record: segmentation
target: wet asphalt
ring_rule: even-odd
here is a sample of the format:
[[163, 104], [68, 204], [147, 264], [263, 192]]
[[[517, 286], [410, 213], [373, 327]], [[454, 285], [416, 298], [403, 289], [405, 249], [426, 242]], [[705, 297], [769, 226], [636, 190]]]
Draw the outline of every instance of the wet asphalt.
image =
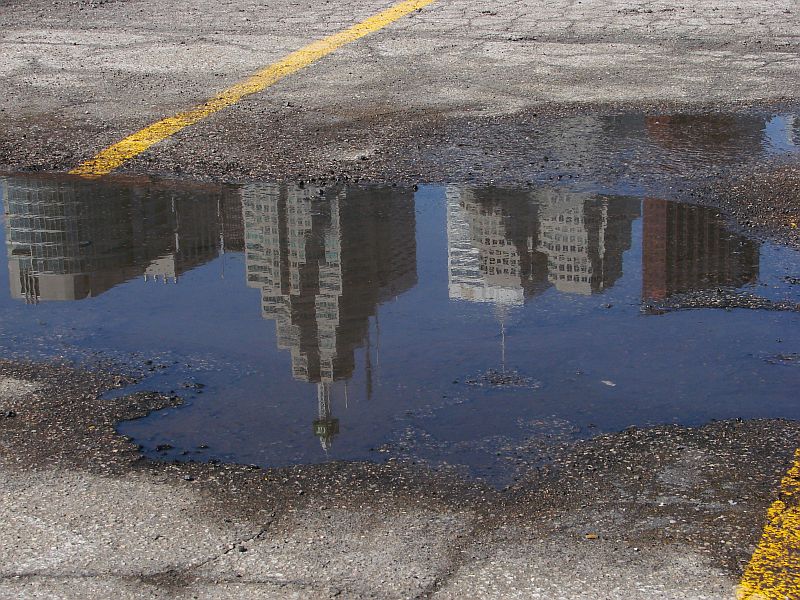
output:
[[97, 399], [105, 390], [126, 385], [128, 379], [99, 370], [84, 372], [65, 366], [3, 362], [1, 436], [4, 522], [16, 524], [3, 529], [2, 596], [90, 594], [109, 589], [126, 597], [233, 597], [245, 590], [253, 597], [462, 597], [466, 592], [488, 597], [582, 597], [589, 590], [599, 598], [632, 597], [730, 597], [762, 533], [764, 515], [800, 441], [800, 426], [788, 421], [729, 421], [692, 429], [673, 426], [629, 430], [558, 448], [550, 465], [530, 467], [528, 477], [501, 491], [472, 481], [446, 468], [435, 470], [396, 460], [386, 464], [344, 463], [277, 469], [209, 463], [165, 463], [146, 460], [131, 441], [116, 434], [113, 424], [177, 402], [174, 398], [139, 394], [108, 402]]
[[[123, 365], [109, 365], [87, 372], [65, 365], [0, 362], [0, 513], [7, 526], [0, 529], [0, 597], [264, 597], [733, 598], [800, 439], [800, 424], [777, 420], [715, 422], [699, 428], [667, 427], [632, 429], [556, 448], [549, 464], [532, 464], [528, 476], [506, 489], [493, 489], [446, 469], [435, 471], [406, 462], [333, 464], [268, 470], [243, 465], [153, 462], [115, 431], [115, 424], [179, 402], [175, 397], [140, 394], [103, 402], [102, 392], [129, 384]], [[800, 242], [800, 167], [795, 156], [734, 163], [723, 152], [711, 164], [684, 157], [665, 171], [653, 168], [648, 153], [621, 154], [602, 124], [625, 123], [625, 115], [797, 113], [797, 9], [791, 2], [724, 7], [690, 3], [644, 9], [621, 2], [608, 3], [605, 30], [593, 28], [578, 3], [548, 7], [547, 19], [518, 2], [489, 7], [454, 3], [419, 15], [421, 36], [406, 26], [384, 46], [377, 41], [334, 62], [163, 144], [125, 166], [127, 175], [206, 181], [332, 181], [409, 185], [425, 182], [518, 185], [541, 181], [632, 182], [662, 196], [715, 206], [746, 235], [796, 247]], [[173, 2], [36, 2], [11, 7], [2, 13], [4, 90], [0, 96], [0, 168], [5, 172], [64, 172], [109, 143], [226, 85], [304, 42], [341, 27], [341, 17], [333, 5], [296, 15], [290, 7], [271, 6], [272, 20], [257, 20], [264, 8], [251, 3], [235, 11], [203, 1], [184, 10]], [[657, 311], [703, 306], [742, 307], [758, 300], [724, 295], [687, 298]], [[279, 34], [280, 40], [265, 51], [259, 41]], [[199, 53], [221, 56], [218, 62], [194, 60]], [[355, 12], [364, 17], [376, 7], [360, 6]], [[599, 57], [586, 73], [587, 56]], [[609, 70], [610, 56], [623, 65]], [[234, 47], [240, 60], [227, 61]]]

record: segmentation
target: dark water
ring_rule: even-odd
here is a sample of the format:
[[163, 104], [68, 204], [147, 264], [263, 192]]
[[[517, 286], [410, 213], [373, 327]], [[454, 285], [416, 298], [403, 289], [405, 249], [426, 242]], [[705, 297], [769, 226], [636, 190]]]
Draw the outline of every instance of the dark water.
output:
[[202, 460], [213, 458], [272, 466], [340, 459], [384, 460], [393, 457], [463, 466], [472, 473], [501, 483], [514, 475], [519, 455], [527, 461], [545, 460], [552, 445], [630, 426], [670, 422], [697, 426], [712, 419], [771, 417], [800, 418], [796, 389], [800, 376], [800, 315], [795, 311], [704, 308], [668, 311], [688, 299], [696, 303], [731, 295], [758, 300], [752, 304], [785, 309], [800, 301], [800, 257], [795, 251], [751, 241], [729, 231], [717, 212], [660, 198], [591, 193], [546, 186], [517, 190], [450, 185], [412, 189], [256, 184], [234, 187], [104, 179], [98, 182], [22, 176], [1, 182], [8, 267], [0, 283], [8, 291], [0, 301], [0, 349], [5, 356], [64, 357], [81, 362], [107, 356], [128, 361], [148, 375], [134, 389], [175, 390], [187, 404], [119, 426], [155, 456]]

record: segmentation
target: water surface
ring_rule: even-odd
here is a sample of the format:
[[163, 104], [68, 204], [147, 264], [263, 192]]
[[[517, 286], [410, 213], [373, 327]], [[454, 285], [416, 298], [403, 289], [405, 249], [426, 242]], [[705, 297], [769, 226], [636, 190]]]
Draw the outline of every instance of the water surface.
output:
[[[613, 194], [550, 184], [517, 189], [453, 185], [412, 188], [258, 183], [238, 187], [115, 179], [89, 180], [15, 175], [1, 182], [7, 264], [0, 279], [0, 349], [3, 355], [88, 361], [109, 357], [125, 361], [146, 376], [135, 388], [178, 393], [186, 404], [119, 426], [153, 456], [189, 460], [217, 459], [276, 466], [334, 460], [385, 460], [392, 457], [458, 467], [500, 483], [574, 439], [657, 423], [704, 424], [713, 419], [776, 417], [800, 419], [796, 393], [800, 372], [800, 317], [791, 308], [800, 301], [800, 257], [792, 250], [750, 240], [730, 230], [717, 212], [659, 197]], [[744, 298], [762, 309], [703, 307], [722, 297]], [[790, 130], [770, 121], [775, 140]], [[675, 136], [675, 144], [693, 143], [690, 136]], [[700, 308], [674, 310], [688, 302]]]

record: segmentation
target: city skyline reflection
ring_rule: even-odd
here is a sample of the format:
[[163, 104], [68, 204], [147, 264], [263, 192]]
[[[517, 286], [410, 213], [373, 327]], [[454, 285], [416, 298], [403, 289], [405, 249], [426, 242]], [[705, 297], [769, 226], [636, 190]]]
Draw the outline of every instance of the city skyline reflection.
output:
[[[379, 304], [415, 286], [414, 193], [393, 188], [307, 188], [289, 184], [252, 184], [239, 188], [212, 185], [186, 189], [179, 187], [121, 186], [17, 176], [4, 183], [5, 232], [11, 297], [31, 303], [92, 298], [138, 276], [147, 281], [176, 282], [181, 275], [227, 252], [243, 252], [248, 262], [247, 286], [263, 288], [262, 317], [282, 322], [286, 309], [302, 319], [297, 297], [311, 295], [324, 297], [336, 292]], [[447, 186], [448, 293], [453, 300], [519, 305], [551, 288], [566, 294], [593, 295], [613, 286], [623, 272], [622, 255], [631, 248], [631, 223], [643, 217], [643, 300], [712, 287], [742, 287], [758, 277], [758, 243], [728, 231], [722, 217], [712, 210], [662, 199], [609, 196], [552, 189], [524, 190]], [[368, 255], [367, 272], [351, 266], [362, 259]], [[336, 256], [347, 252], [347, 268], [336, 262]], [[327, 279], [342, 279], [341, 289]]]
[[[3, 182], [3, 193], [10, 296], [22, 302], [79, 301], [97, 297], [132, 279], [177, 283], [181, 276], [230, 252], [244, 256], [245, 285], [260, 292], [260, 317], [275, 325], [274, 346], [289, 355], [292, 380], [313, 385], [317, 411], [311, 427], [326, 452], [342, 428], [335, 407], [348, 401], [348, 381], [363, 373], [364, 388], [356, 393], [371, 400], [380, 348], [380, 307], [413, 291], [419, 280], [417, 204], [413, 190], [400, 188], [319, 187], [263, 183], [239, 187], [104, 183], [18, 177]], [[587, 297], [608, 292], [619, 282], [625, 269], [641, 268], [641, 302], [660, 301], [676, 294], [722, 287], [739, 287], [756, 282], [759, 274], [759, 244], [729, 232], [715, 211], [658, 199], [588, 194], [546, 187], [521, 190], [447, 185], [442, 234], [447, 253], [435, 259], [446, 264], [446, 280], [440, 280], [449, 301], [491, 305], [501, 320], [505, 370], [505, 312], [551, 298]], [[634, 250], [634, 224], [641, 218], [641, 265], [623, 261], [624, 254]]]

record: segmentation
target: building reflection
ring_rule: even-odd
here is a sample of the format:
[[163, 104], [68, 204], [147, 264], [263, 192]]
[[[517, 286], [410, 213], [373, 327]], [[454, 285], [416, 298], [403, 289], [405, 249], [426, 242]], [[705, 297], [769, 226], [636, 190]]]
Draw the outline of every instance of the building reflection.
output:
[[[128, 184], [18, 177], [3, 182], [10, 294], [29, 303], [51, 300], [77, 300], [97, 296], [132, 277], [168, 283], [225, 252], [244, 252], [247, 285], [260, 290], [262, 316], [275, 322], [277, 346], [290, 354], [292, 375], [296, 380], [315, 384], [318, 413], [312, 428], [326, 450], [340, 430], [333, 403], [347, 399], [347, 386], [357, 370], [357, 356], [362, 356], [367, 398], [372, 394], [374, 346], [378, 347], [379, 307], [417, 285], [415, 202], [413, 192], [395, 189], [354, 189], [340, 186], [311, 190], [289, 185], [253, 184], [238, 188], [208, 185]], [[739, 287], [758, 279], [759, 244], [726, 230], [723, 220], [711, 210], [650, 198], [643, 200], [587, 194], [554, 189], [518, 190], [448, 186], [446, 192], [449, 299], [494, 304], [504, 338], [506, 312], [549, 290], [560, 294], [591, 295], [613, 287], [623, 274], [623, 255], [632, 245], [632, 223], [643, 213], [642, 297], [652, 301], [663, 300], [674, 294], [717, 287]]]
[[714, 211], [695, 206], [646, 197], [643, 203], [643, 290], [642, 295], [644, 300], [663, 300], [674, 294], [703, 290], [720, 287], [739, 287], [757, 281], [759, 265], [759, 246], [756, 242], [728, 231], [722, 218]]
[[699, 160], [708, 161], [732, 162], [760, 152], [764, 145], [766, 120], [762, 116], [752, 115], [737, 115], [713, 113], [654, 115], [645, 117], [645, 128], [647, 137], [665, 149], [672, 151], [684, 161], [687, 165]]
[[449, 294], [452, 299], [494, 303], [510, 306], [519, 305], [550, 287], [564, 293], [588, 295], [612, 286], [622, 274], [622, 254], [631, 247], [631, 224], [640, 214], [640, 201], [628, 198], [615, 198], [545, 189], [528, 192], [518, 192], [499, 189], [475, 189], [452, 186], [447, 189], [447, 211]]
[[316, 383], [319, 411], [314, 430], [326, 450], [338, 430], [338, 420], [333, 418], [331, 405], [337, 382], [342, 381], [347, 394], [347, 382], [355, 371], [355, 349], [366, 346], [367, 395], [371, 394], [372, 379], [370, 318], [377, 318], [378, 306], [413, 287], [417, 280], [414, 200], [412, 193], [403, 191], [330, 188], [322, 192], [278, 184], [256, 184], [243, 187], [242, 198], [246, 236], [245, 245], [248, 285], [261, 289], [263, 317], [275, 321], [278, 346], [291, 352], [292, 373], [295, 379]]
[[5, 219], [10, 291], [12, 297], [34, 303], [42, 301], [77, 300], [97, 296], [117, 285], [136, 277], [174, 283], [181, 274], [215, 257], [224, 247], [224, 231], [241, 228], [239, 208], [238, 196], [221, 187], [167, 188], [156, 190], [146, 185], [110, 186], [98, 182], [60, 181], [37, 178], [15, 177], [4, 184]]
[[506, 374], [506, 326], [509, 311], [551, 287], [562, 293], [588, 295], [612, 286], [622, 274], [622, 254], [631, 247], [631, 225], [640, 213], [640, 201], [628, 198], [610, 198], [551, 189], [516, 191], [499, 188], [472, 188], [450, 185], [447, 189], [448, 288], [450, 299], [493, 303], [500, 331], [501, 372]]
[[535, 207], [531, 204], [529, 194], [503, 190], [466, 188], [447, 186], [448, 287], [450, 298], [473, 301], [517, 305], [546, 287], [546, 257], [538, 249], [538, 230]]
[[290, 351], [293, 378], [317, 384], [318, 416], [312, 427], [327, 450], [339, 426], [331, 411], [338, 381], [346, 386], [356, 368], [356, 350], [365, 346], [367, 396], [372, 395], [372, 324], [377, 329], [378, 306], [411, 288], [417, 283], [414, 199], [410, 191], [330, 188], [321, 193], [287, 185], [248, 185], [241, 190], [219, 186], [113, 185], [104, 182], [16, 177], [2, 184], [11, 296], [33, 304], [41, 301], [78, 300], [98, 296], [116, 285], [141, 276], [147, 281], [176, 282], [181, 274], [228, 251], [245, 252], [248, 285], [261, 289], [262, 316], [276, 322], [277, 347]]

